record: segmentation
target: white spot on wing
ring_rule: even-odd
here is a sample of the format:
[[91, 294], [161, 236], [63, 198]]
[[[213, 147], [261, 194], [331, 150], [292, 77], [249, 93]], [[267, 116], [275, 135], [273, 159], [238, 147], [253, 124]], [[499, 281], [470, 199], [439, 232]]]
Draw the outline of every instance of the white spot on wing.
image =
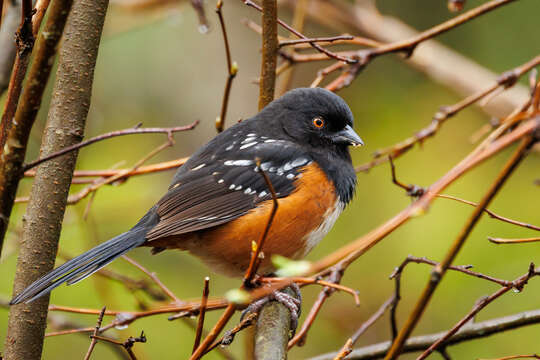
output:
[[266, 191], [265, 191], [261, 191], [261, 194], [260, 192], [259, 197], [263, 197], [268, 194], [267, 193]]
[[194, 171], [198, 170], [202, 168], [207, 164], [203, 163], [191, 169], [193, 171]]
[[253, 161], [251, 160], [228, 160], [224, 162], [225, 167], [226, 166], [248, 166], [253, 164]]
[[229, 187], [230, 190], [233, 190], [234, 189], [236, 185], [235, 184], [231, 184]]
[[220, 184], [224, 182], [224, 179], [220, 179], [219, 181], [218, 179], [218, 183], [220, 183]]
[[286, 176], [287, 178], [287, 179], [291, 180], [294, 179], [295, 175], [291, 173]]
[[241, 190], [242, 189], [242, 185], [239, 185], [235, 187], [235, 190]]
[[241, 150], [247, 148], [251, 147], [252, 146], [257, 144], [256, 140], [255, 142], [251, 142], [241, 146], [239, 149]]

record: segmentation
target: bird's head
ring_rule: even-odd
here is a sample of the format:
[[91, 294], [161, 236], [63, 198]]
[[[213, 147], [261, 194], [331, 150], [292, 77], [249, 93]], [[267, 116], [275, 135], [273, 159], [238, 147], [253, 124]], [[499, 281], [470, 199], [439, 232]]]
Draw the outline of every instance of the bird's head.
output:
[[341, 97], [325, 89], [319, 88], [298, 88], [288, 92], [267, 106], [261, 113], [266, 118], [272, 118], [280, 122], [281, 126], [287, 135], [301, 143], [306, 143], [314, 147], [322, 147], [331, 146], [339, 148], [345, 148], [351, 145], [356, 146], [363, 145], [363, 141], [353, 129], [353, 115], [349, 107]]

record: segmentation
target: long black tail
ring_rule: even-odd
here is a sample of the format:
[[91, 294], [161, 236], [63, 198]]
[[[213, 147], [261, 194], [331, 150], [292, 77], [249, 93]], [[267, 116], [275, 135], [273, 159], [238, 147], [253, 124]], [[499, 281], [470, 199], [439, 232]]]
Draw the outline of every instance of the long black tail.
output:
[[136, 227], [131, 230], [101, 244], [90, 250], [68, 261], [34, 282], [10, 301], [10, 305], [12, 305], [24, 302], [28, 303], [50, 292], [64, 282], [70, 285], [82, 280], [91, 275], [117, 258], [132, 249], [144, 243], [147, 230], [143, 227]]

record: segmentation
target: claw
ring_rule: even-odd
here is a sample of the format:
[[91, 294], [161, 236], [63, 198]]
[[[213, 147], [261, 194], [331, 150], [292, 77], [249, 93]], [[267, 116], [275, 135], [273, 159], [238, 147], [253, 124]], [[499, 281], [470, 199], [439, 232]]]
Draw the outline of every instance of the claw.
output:
[[242, 312], [241, 321], [247, 314], [254, 313], [259, 313], [266, 304], [271, 301], [277, 301], [286, 307], [291, 312], [291, 327], [292, 333], [291, 338], [295, 334], [301, 312], [301, 302], [302, 298], [300, 289], [296, 283], [292, 283], [290, 287], [296, 295], [292, 296], [279, 290], [272, 293], [271, 294], [252, 303]]

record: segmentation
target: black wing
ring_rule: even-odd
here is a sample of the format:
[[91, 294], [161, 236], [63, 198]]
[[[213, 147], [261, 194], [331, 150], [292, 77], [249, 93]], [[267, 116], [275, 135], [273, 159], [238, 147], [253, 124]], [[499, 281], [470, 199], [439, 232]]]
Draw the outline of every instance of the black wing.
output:
[[288, 196], [295, 188], [295, 181], [301, 173], [301, 168], [311, 162], [310, 158], [294, 144], [283, 140], [276, 140], [252, 134], [242, 136], [238, 136], [238, 141], [228, 142], [228, 146], [214, 146], [214, 152], [208, 150], [212, 142], [192, 157], [176, 174], [168, 192], [157, 204], [158, 224], [148, 232], [147, 239], [151, 241], [160, 238], [187, 233], [220, 225], [236, 219], [255, 207], [258, 203], [273, 198], [256, 164], [259, 160], [261, 168], [268, 176], [276, 192], [278, 198]]

